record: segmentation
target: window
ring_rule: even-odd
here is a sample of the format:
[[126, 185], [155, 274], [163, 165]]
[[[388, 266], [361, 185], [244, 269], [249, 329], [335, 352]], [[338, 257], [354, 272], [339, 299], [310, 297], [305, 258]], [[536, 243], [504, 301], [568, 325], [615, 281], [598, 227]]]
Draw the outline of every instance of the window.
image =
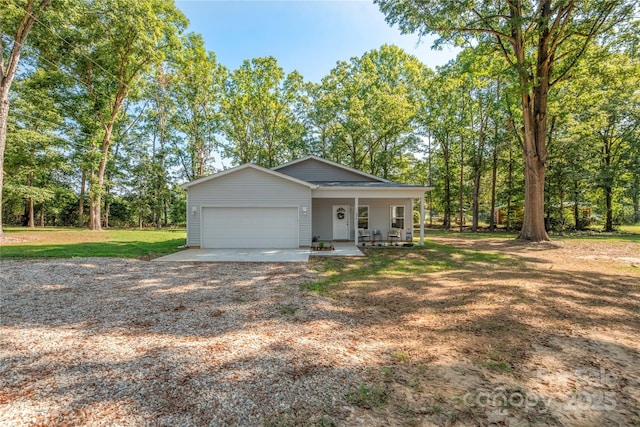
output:
[[369, 207], [367, 206], [359, 206], [358, 209], [358, 228], [367, 229], [369, 228]]
[[404, 229], [405, 206], [391, 206], [391, 227], [393, 228]]

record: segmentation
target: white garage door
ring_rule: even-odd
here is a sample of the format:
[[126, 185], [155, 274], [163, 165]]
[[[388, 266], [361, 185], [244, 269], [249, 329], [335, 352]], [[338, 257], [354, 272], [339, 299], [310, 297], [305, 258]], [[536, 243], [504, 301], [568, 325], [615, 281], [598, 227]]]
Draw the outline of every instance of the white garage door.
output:
[[252, 207], [232, 208], [213, 207], [209, 208], [202, 208], [202, 248], [298, 248], [298, 207], [278, 207], [260, 208]]

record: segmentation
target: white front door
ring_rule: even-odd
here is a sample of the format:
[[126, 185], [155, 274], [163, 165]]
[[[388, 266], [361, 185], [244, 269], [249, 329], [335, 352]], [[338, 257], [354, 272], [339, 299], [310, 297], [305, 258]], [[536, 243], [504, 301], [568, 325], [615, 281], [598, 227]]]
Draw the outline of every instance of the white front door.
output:
[[333, 205], [332, 214], [333, 212], [333, 240], [349, 240], [349, 205]]

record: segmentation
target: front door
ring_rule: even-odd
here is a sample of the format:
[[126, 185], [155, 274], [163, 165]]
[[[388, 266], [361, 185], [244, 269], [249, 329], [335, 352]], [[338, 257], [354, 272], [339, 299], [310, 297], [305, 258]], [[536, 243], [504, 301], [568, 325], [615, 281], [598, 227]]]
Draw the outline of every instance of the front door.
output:
[[349, 205], [333, 205], [333, 240], [349, 240]]

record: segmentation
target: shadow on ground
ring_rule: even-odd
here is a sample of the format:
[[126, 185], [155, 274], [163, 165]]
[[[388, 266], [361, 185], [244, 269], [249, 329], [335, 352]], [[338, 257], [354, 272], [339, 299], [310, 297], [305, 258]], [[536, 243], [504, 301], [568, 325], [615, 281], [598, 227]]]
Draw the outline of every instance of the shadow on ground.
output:
[[640, 420], [639, 274], [611, 269], [604, 272], [556, 269], [553, 257], [529, 249], [515, 255], [512, 246], [494, 246], [492, 251], [432, 243], [421, 249], [371, 249], [365, 259], [323, 259], [310, 262], [321, 276], [302, 265], [265, 264], [191, 265], [159, 265], [133, 261], [55, 260], [3, 262], [1, 321], [2, 420], [25, 426], [31, 418], [43, 424], [81, 424], [118, 422], [119, 418], [133, 424], [316, 425], [632, 425]]

